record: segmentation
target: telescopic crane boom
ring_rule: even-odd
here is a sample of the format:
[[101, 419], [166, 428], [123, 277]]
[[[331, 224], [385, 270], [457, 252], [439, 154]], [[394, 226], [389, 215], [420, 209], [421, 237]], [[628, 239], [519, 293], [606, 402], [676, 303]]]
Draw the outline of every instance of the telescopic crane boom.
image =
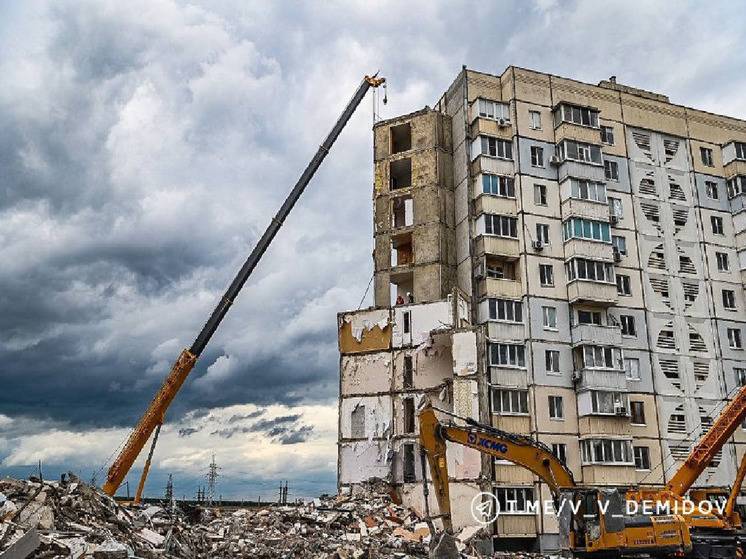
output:
[[[162, 386], [133, 430], [123, 448], [109, 469], [106, 482], [103, 487], [104, 492], [113, 496], [129, 471], [132, 465], [155, 429], [160, 427], [164, 420], [164, 415], [175, 396], [251, 274], [259, 262], [294, 206], [369, 89], [376, 88], [385, 83], [385, 78], [374, 76], [365, 76], [335, 124], [301, 175], [297, 182], [217, 305], [190, 348], [183, 350], [172, 367]], [[150, 462], [149, 456], [139, 487], [143, 486]]]

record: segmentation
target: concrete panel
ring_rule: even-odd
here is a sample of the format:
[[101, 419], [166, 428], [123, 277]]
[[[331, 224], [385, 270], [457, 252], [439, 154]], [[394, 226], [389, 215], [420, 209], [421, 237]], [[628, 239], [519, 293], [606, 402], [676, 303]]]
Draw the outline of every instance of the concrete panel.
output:
[[343, 397], [355, 394], [366, 394], [391, 391], [392, 381], [392, 364], [391, 353], [382, 350], [382, 352], [359, 355], [343, 355], [341, 359], [341, 393]]
[[[343, 398], [340, 403], [340, 439], [365, 438], [369, 440], [376, 438], [388, 438], [392, 433], [393, 412], [391, 399], [386, 396], [361, 396], [355, 397]], [[364, 419], [364, 437], [353, 437], [351, 417], [353, 412], [362, 414]]]
[[389, 311], [385, 309], [376, 309], [340, 314], [338, 318], [339, 330], [339, 337], [338, 342], [341, 353], [355, 353], [367, 351], [376, 351], [386, 349], [391, 346], [391, 333]]
[[[518, 151], [520, 155], [519, 168], [519, 173], [547, 179], [548, 180], [557, 180], [557, 171], [555, 166], [551, 165], [549, 160], [554, 153], [555, 148], [554, 144], [525, 138], [518, 137]], [[531, 146], [541, 147], [544, 152], [544, 165], [541, 167], [531, 165]]]

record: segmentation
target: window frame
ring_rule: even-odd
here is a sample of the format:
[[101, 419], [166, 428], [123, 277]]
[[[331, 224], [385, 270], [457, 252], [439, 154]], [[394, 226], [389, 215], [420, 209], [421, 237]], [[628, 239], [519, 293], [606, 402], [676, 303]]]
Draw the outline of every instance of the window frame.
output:
[[530, 147], [530, 162], [532, 167], [541, 168], [545, 168], [544, 147], [542, 146], [538, 146], [534, 145]]
[[607, 181], [619, 182], [619, 166], [618, 162], [608, 159], [604, 159], [604, 175]]
[[[547, 375], [561, 375], [560, 355], [560, 351], [555, 349], [545, 349], [545, 371]], [[556, 364], [556, 370], [554, 367]]]
[[619, 314], [619, 320], [621, 332], [621, 335], [625, 337], [636, 338], [637, 336], [635, 315], [626, 315]]
[[[488, 342], [488, 367], [494, 367], [516, 369], [522, 370], [527, 368], [525, 344], [510, 343], [502, 342]], [[504, 355], [508, 360], [504, 362], [500, 362], [503, 355], [502, 347], [505, 347]], [[497, 360], [493, 359], [497, 356]]]
[[553, 306], [542, 306], [542, 322], [544, 330], [554, 331], [558, 331], [557, 312], [557, 308]]
[[700, 158], [703, 165], [707, 167], [714, 167], [714, 161], [713, 152], [712, 148], [708, 148], [704, 146], [700, 146]]
[[[493, 386], [491, 389], [491, 413], [504, 416], [528, 416], [530, 413], [528, 394], [528, 389], [515, 389], [499, 388]], [[510, 409], [506, 411], [502, 405], [507, 401]], [[515, 411], [514, 407], [520, 411]], [[499, 397], [495, 397], [496, 393]]]
[[614, 132], [614, 127], [605, 125], [600, 125], [600, 134], [601, 142], [606, 145], [613, 146], [615, 145]]
[[548, 395], [549, 419], [553, 421], [565, 421], [564, 409], [564, 405], [563, 396], [559, 395]]
[[[540, 285], [543, 287], [555, 287], [554, 278], [554, 274], [553, 272], [554, 268], [554, 264], [539, 264]], [[551, 280], [548, 282], [544, 281], [547, 279]], [[546, 273], [548, 269], [548, 277]]]
[[542, 130], [542, 125], [541, 112], [536, 110], [529, 109], [529, 121], [530, 129], [535, 130]]

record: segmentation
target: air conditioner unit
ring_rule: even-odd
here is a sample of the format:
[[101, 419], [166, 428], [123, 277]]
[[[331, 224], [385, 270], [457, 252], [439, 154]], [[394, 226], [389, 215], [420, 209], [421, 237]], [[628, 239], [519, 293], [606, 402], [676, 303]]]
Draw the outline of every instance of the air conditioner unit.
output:
[[614, 410], [616, 415], [622, 416], [626, 416], [627, 415], [627, 411], [626, 407], [619, 405], [617, 407], [616, 405]]
[[619, 250], [615, 247], [613, 249], [613, 258], [615, 262], [621, 262], [622, 256]]
[[510, 126], [510, 120], [503, 118], [499, 118], [497, 121], [499, 127], [506, 127]]
[[550, 164], [555, 165], [559, 165], [561, 162], [560, 158], [556, 155], [552, 155], [549, 160]]
[[582, 372], [580, 371], [573, 371], [572, 374], [571, 378], [573, 382], [579, 382], [582, 378]]
[[534, 240], [536, 241], [532, 241], [532, 248], [538, 251], [542, 251], [544, 247], [544, 243], [540, 240]]
[[611, 225], [617, 225], [619, 222], [619, 218], [618, 216], [614, 214], [610, 214], [610, 221]]

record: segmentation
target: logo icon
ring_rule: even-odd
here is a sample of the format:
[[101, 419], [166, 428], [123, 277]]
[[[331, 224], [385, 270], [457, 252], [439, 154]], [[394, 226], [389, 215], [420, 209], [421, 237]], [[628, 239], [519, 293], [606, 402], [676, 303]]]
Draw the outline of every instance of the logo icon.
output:
[[472, 516], [476, 522], [485, 525], [493, 523], [498, 517], [500, 513], [500, 505], [496, 497], [492, 493], [480, 492], [472, 499], [471, 506], [471, 510]]

